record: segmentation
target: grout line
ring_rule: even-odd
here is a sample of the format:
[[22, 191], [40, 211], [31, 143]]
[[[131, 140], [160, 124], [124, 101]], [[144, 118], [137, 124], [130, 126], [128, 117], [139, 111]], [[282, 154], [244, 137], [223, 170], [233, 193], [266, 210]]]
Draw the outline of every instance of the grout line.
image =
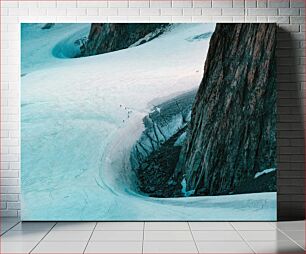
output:
[[145, 222], [143, 222], [143, 232], [142, 245], [142, 249], [141, 253], [143, 254], [144, 248], [144, 241], [145, 227]]
[[291, 237], [285, 233], [286, 232], [278, 228], [275, 228], [282, 233], [293, 242], [304, 250], [306, 249], [302, 246]]
[[49, 230], [38, 242], [28, 253], [32, 253], [34, 250], [39, 244], [51, 231], [55, 226], [57, 223], [57, 221]]
[[98, 222], [95, 222], [95, 225], [88, 240], [84, 249], [83, 254], [84, 254], [86, 250], [92, 236], [97, 226]]
[[231, 221], [230, 223], [231, 225], [234, 229], [239, 235], [243, 241], [244, 242], [245, 242], [248, 247], [254, 252], [252, 253], [256, 253], [254, 249], [252, 247], [248, 242], [248, 241], [244, 239], [242, 235], [240, 234], [239, 230], [236, 229], [232, 223]]
[[17, 222], [15, 222], [17, 223], [12, 225], [14, 226], [12, 226], [8, 229], [2, 233], [1, 233], [0, 237], [1, 236], [3, 235], [12, 229], [20, 223], [22, 222], [19, 221]]
[[200, 253], [196, 242], [194, 238], [193, 233], [190, 226], [189, 222], [187, 222], [190, 232], [192, 236], [192, 238], [196, 247], [197, 251], [197, 253]]

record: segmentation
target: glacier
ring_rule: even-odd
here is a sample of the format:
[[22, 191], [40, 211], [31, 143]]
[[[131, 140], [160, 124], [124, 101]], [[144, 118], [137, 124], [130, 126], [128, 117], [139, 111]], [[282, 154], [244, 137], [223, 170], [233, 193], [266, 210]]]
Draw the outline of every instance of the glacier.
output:
[[22, 45], [21, 82], [21, 188], [22, 220], [74, 221], [111, 220], [174, 220], [236, 220], [276, 220], [276, 192], [217, 196], [170, 198], [154, 198], [139, 194], [135, 185], [135, 176], [130, 167], [130, 151], [144, 130], [143, 119], [152, 109], [157, 102], [162, 103], [173, 97], [198, 88], [203, 74], [205, 58], [209, 44], [209, 38], [189, 40], [196, 36], [213, 32], [215, 24], [174, 24], [171, 30], [144, 44], [105, 54], [87, 57], [74, 58], [79, 53], [73, 42], [89, 34], [90, 24], [57, 24], [49, 29], [41, 29], [42, 24], [22, 24], [21, 35]]

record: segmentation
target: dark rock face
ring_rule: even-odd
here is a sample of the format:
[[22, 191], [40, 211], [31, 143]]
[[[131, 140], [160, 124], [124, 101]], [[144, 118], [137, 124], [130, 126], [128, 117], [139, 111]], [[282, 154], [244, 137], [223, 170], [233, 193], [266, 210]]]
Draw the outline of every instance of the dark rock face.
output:
[[143, 43], [160, 35], [169, 24], [162, 24], [154, 23], [150, 24], [146, 23], [135, 24], [106, 23], [101, 24], [93, 23], [91, 27], [87, 42], [81, 47], [82, 56], [88, 56], [111, 52], [114, 51], [127, 48], [150, 33], [153, 33], [151, 37], [148, 40], [144, 39], [142, 43], [140, 40], [139, 44]]
[[[204, 75], [193, 106], [191, 119], [187, 136], [187, 141], [183, 147], [173, 177], [176, 182], [185, 179], [187, 184], [187, 190], [195, 191], [194, 195], [214, 195], [240, 192], [245, 182], [252, 182], [256, 173], [265, 169], [276, 167], [276, 64], [275, 60], [276, 34], [276, 24], [217, 24], [216, 29], [211, 39], [204, 71]], [[276, 181], [274, 176], [275, 184], [266, 191], [276, 191]]]
[[152, 111], [143, 120], [145, 129], [141, 136], [132, 149], [130, 157], [131, 166], [137, 177], [137, 182], [139, 191], [150, 196], [159, 197], [181, 196], [181, 184], [173, 181], [171, 178], [174, 172], [184, 140], [187, 125], [190, 120], [191, 111], [196, 93], [194, 90], [173, 98], [154, 107]]

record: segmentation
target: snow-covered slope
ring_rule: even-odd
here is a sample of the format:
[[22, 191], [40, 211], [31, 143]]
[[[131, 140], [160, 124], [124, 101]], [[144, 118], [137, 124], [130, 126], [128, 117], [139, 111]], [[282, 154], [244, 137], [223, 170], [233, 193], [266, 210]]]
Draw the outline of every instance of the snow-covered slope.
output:
[[90, 24], [57, 24], [49, 30], [40, 30], [41, 24], [22, 24], [22, 70], [21, 87], [22, 147], [22, 220], [210, 220], [276, 220], [276, 193], [264, 193], [209, 197], [197, 197], [162, 199], [148, 197], [140, 195], [135, 191], [132, 172], [129, 167], [129, 155], [131, 147], [140, 136], [143, 129], [142, 118], [151, 110], [153, 101], [165, 101], [174, 96], [198, 87], [203, 75], [204, 62], [210, 39], [189, 40], [214, 30], [214, 24], [175, 24], [172, 30], [147, 43], [134, 47], [106, 54], [82, 58], [69, 58], [77, 49], [69, 47], [74, 40], [84, 36], [89, 30]]

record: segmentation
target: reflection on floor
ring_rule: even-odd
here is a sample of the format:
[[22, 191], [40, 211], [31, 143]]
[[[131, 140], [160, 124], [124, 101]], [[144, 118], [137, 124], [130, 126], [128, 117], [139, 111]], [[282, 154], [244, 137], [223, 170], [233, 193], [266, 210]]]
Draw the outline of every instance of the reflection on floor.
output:
[[20, 222], [16, 219], [10, 218], [1, 218], [1, 253], [305, 253], [305, 221], [281, 222], [57, 222]]

